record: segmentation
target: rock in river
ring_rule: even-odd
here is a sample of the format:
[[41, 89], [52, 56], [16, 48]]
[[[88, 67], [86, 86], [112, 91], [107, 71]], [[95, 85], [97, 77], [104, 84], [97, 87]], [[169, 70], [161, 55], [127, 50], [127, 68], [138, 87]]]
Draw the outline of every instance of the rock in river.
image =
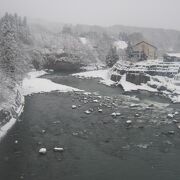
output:
[[64, 150], [65, 149], [60, 147], [56, 147], [52, 150], [54, 150], [54, 152], [63, 152]]
[[45, 155], [47, 152], [46, 148], [41, 148], [39, 151], [39, 152], [41, 155]]
[[78, 107], [76, 105], [72, 105], [72, 109], [76, 109]]

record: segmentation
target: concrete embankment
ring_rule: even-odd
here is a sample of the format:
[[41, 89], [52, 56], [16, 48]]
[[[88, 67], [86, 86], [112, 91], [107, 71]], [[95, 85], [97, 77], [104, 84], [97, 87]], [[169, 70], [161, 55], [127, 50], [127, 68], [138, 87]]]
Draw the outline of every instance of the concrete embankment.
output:
[[10, 109], [4, 109], [0, 110], [0, 140], [2, 139], [13, 126], [23, 111], [24, 105], [24, 97], [18, 89], [16, 95], [14, 102], [11, 107], [8, 108]]

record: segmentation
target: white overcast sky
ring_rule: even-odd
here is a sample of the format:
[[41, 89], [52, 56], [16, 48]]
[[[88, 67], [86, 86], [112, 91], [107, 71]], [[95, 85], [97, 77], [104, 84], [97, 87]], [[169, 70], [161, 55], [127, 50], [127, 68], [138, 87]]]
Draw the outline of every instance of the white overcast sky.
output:
[[180, 30], [180, 20], [179, 16], [180, 12], [180, 0], [0, 0], [0, 12], [1, 16], [4, 12], [16, 12], [20, 15], [35, 18], [45, 19], [50, 21], [63, 22], [75, 24], [79, 23], [82, 24], [100, 25], [107, 26], [117, 24], [134, 26], [153, 27], [176, 29]]

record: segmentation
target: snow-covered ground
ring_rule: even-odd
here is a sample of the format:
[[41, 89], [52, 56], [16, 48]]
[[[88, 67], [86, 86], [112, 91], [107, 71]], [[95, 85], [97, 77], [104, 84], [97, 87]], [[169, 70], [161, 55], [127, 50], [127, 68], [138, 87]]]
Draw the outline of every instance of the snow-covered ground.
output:
[[179, 70], [180, 66], [180, 62], [165, 62], [161, 59], [158, 59], [154, 60], [148, 60], [137, 62], [133, 62], [133, 63], [129, 61], [119, 61], [115, 64], [114, 68], [118, 69], [119, 70], [124, 70], [130, 72], [141, 72], [156, 73], [168, 73], [177, 74]]
[[114, 45], [117, 49], [117, 50], [122, 49], [122, 50], [127, 48], [128, 46], [127, 42], [119, 40], [120, 41], [116, 41], [115, 40]]
[[93, 78], [99, 78], [101, 83], [106, 85], [108, 86], [110, 86], [116, 83], [110, 79], [111, 76], [110, 69], [105, 69], [107, 70], [100, 70], [90, 71], [79, 73], [71, 74], [74, 76], [80, 78], [84, 78], [88, 79]]
[[82, 91], [80, 90], [69, 86], [58, 84], [57, 84], [47, 79], [46, 79], [41, 78], [39, 77], [47, 73], [44, 71], [35, 71], [33, 72], [28, 73], [28, 77], [23, 80], [22, 87], [22, 92], [24, 96], [29, 95], [36, 93], [48, 92], [55, 91], [63, 92], [74, 91]]
[[[180, 75], [178, 74], [180, 67], [180, 62], [164, 62], [163, 59], [157, 59], [155, 60], [149, 60], [137, 62], [136, 63], [120, 61], [116, 63], [116, 64], [112, 69], [112, 73], [115, 74], [119, 75], [119, 72], [123, 70], [127, 72], [138, 73], [148, 73], [152, 72], [152, 74], [159, 74], [155, 76], [151, 76], [150, 75], [151, 79], [147, 84], [136, 85], [132, 83], [126, 81], [126, 77], [124, 75], [122, 78], [119, 83], [119, 85], [120, 83], [125, 91], [142, 90], [146, 90], [152, 92], [159, 92], [163, 93], [166, 97], [170, 98], [174, 103], [180, 102]], [[167, 75], [171, 75], [172, 77], [171, 78], [166, 76]]]
[[180, 58], [180, 53], [167, 53], [167, 55], [171, 57], [175, 57]]
[[164, 77], [160, 76], [155, 76], [151, 78], [151, 82], [150, 80], [147, 84], [151, 86], [154, 85], [158, 87], [156, 88], [160, 88], [162, 87], [166, 89], [162, 91], [164, 94], [165, 95], [171, 99], [173, 103], [179, 103], [180, 101], [180, 81], [173, 78]]
[[[55, 91], [63, 92], [74, 91], [81, 91], [81, 90], [68, 86], [57, 84], [47, 79], [39, 78], [41, 76], [45, 74], [48, 74], [44, 71], [33, 71], [27, 74], [29, 75], [23, 80], [21, 89], [20, 91], [22, 94], [21, 100], [22, 100], [21, 104], [16, 111], [17, 115], [20, 116], [23, 111], [24, 103], [24, 96], [29, 95], [36, 93], [48, 92]], [[13, 118], [10, 119], [4, 126], [0, 127], [0, 140], [2, 139], [13, 126], [16, 122], [17, 119], [13, 117]]]
[[96, 63], [92, 63], [86, 66], [84, 66], [80, 69], [87, 71], [91, 71], [103, 69], [105, 66], [105, 64], [98, 62]]
[[13, 118], [3, 126], [1, 127], [0, 132], [0, 140], [6, 135], [9, 130], [10, 129], [11, 129], [16, 122], [16, 120], [17, 119]]
[[[126, 81], [126, 74], [124, 74], [118, 84], [119, 84], [123, 87], [124, 91], [130, 92], [131, 91], [143, 90], [151, 92], [162, 92], [166, 97], [170, 98], [173, 103], [179, 103], [180, 101], [180, 85], [177, 85], [176, 86], [177, 81], [172, 78], [165, 77], [161, 76], [152, 76], [150, 81], [147, 82], [147, 84], [143, 84], [143, 82], [141, 85], [137, 85], [130, 82]], [[180, 80], [179, 83], [180, 84]]]
[[124, 74], [119, 82], [119, 84], [123, 87], [124, 91], [132, 91], [143, 90], [151, 92], [157, 92], [157, 90], [153, 88], [150, 87], [146, 84], [137, 85], [130, 82], [126, 81], [126, 74]]

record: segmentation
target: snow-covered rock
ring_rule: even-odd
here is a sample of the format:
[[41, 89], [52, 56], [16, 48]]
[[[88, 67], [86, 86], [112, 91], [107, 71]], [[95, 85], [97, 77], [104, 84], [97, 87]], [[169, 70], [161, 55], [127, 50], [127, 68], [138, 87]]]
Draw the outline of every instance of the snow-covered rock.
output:
[[174, 135], [175, 133], [175, 131], [168, 131], [169, 136], [170, 135]]
[[18, 144], [18, 140], [15, 140], [14, 143], [17, 144]]
[[54, 149], [54, 152], [63, 152], [64, 150], [64, 148], [58, 147], [54, 147], [53, 151]]
[[140, 117], [140, 114], [136, 113], [135, 116], [136, 117]]
[[46, 130], [43, 129], [41, 132], [44, 134], [45, 132], [46, 134]]
[[132, 124], [132, 121], [131, 120], [127, 120], [126, 123], [128, 125]]
[[117, 116], [115, 112], [114, 111], [111, 115], [112, 117], [116, 117]]
[[120, 116], [121, 114], [122, 113], [116, 112], [116, 116]]
[[147, 149], [149, 146], [149, 144], [139, 144], [136, 146], [143, 149]]
[[180, 128], [180, 123], [177, 123], [177, 126], [179, 130]]
[[180, 113], [176, 111], [174, 114], [174, 115], [178, 115]]
[[114, 112], [110, 115], [113, 117], [120, 116], [122, 114], [118, 112]]
[[72, 109], [76, 109], [78, 107], [76, 105], [72, 105]]
[[174, 118], [174, 115], [172, 114], [168, 114], [167, 117], [170, 118]]
[[141, 105], [137, 104], [133, 104], [135, 103], [131, 104], [130, 103], [130, 107], [134, 108], [135, 107], [139, 107]]
[[87, 110], [83, 113], [88, 114], [92, 113], [90, 112], [92, 111]]
[[47, 153], [47, 149], [45, 148], [40, 148], [39, 152], [40, 154], [45, 155]]

